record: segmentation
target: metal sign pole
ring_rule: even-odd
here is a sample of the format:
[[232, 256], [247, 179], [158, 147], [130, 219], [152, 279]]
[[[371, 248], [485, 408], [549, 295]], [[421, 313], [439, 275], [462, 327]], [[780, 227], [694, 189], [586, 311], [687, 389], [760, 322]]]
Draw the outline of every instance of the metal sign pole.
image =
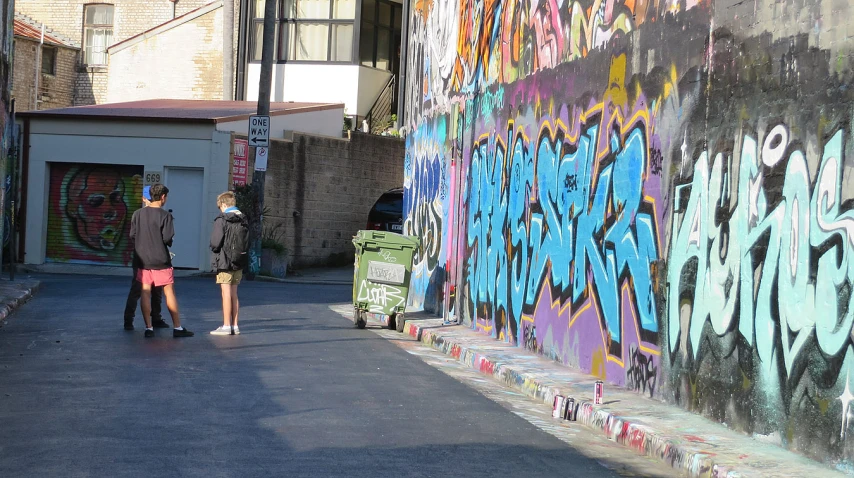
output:
[[9, 215], [9, 222], [10, 226], [9, 235], [9, 251], [10, 281], [15, 281], [16, 261], [16, 237], [17, 233], [16, 228], [16, 212], [18, 188], [18, 162], [20, 154], [21, 136], [19, 129], [16, 123], [16, 104], [14, 98], [11, 105], [12, 139], [12, 149], [9, 162], [11, 166], [10, 176], [11, 180], [6, 194], [11, 196]]

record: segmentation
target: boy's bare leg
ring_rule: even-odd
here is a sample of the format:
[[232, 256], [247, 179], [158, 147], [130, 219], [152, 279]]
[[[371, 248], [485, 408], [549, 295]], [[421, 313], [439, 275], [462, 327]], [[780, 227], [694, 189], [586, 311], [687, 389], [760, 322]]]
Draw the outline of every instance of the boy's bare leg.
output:
[[238, 327], [239, 309], [239, 301], [237, 292], [238, 288], [238, 284], [234, 284], [229, 286], [230, 290], [230, 297], [232, 313], [232, 327]]
[[151, 309], [151, 297], [152, 285], [149, 283], [142, 283], [141, 287], [140, 300], [140, 304], [145, 325], [145, 328], [149, 329], [152, 328]]
[[[181, 327], [181, 323], [176, 296], [175, 297], [174, 284], [168, 284], [163, 287], [163, 292], [166, 299], [166, 304], [172, 318], [173, 326], [175, 328]], [[151, 322], [147, 322], [148, 325]]]
[[232, 298], [231, 285], [227, 284], [221, 284], [222, 305], [223, 313], [223, 327], [232, 327]]

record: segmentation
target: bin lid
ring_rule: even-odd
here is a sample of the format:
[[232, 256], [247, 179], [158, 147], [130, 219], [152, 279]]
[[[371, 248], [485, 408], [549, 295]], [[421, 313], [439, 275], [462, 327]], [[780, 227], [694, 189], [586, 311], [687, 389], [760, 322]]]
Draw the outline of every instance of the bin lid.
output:
[[417, 248], [420, 242], [416, 236], [407, 236], [391, 232], [371, 230], [360, 230], [354, 238], [352, 242], [359, 244], [364, 244], [372, 242], [382, 244], [387, 244], [392, 246]]

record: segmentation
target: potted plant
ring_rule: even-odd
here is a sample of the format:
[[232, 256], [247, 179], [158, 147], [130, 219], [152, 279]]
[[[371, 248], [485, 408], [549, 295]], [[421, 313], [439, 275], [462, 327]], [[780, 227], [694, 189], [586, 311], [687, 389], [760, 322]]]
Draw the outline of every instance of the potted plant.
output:
[[[284, 244], [284, 223], [271, 224], [267, 223], [263, 225], [261, 233], [261, 263], [259, 273], [271, 277], [286, 278], [288, 263], [287, 256], [288, 252]], [[237, 201], [237, 206], [251, 224], [257, 218], [256, 211], [259, 205], [258, 193], [253, 189], [251, 184], [241, 186], [235, 186], [234, 190]], [[261, 218], [270, 214], [270, 208], [265, 206], [261, 212]]]
[[285, 278], [287, 274], [288, 262], [287, 255], [288, 251], [283, 242], [284, 231], [283, 230], [284, 223], [273, 224], [265, 224], [262, 231], [261, 244], [262, 253], [261, 258], [261, 265], [260, 274], [266, 276], [280, 278]]

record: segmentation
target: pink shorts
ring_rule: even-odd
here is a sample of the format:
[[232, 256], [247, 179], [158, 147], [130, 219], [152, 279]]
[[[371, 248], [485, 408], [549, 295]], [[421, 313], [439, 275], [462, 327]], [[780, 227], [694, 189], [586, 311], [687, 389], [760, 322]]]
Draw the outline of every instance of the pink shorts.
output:
[[155, 270], [139, 269], [137, 275], [137, 281], [143, 284], [150, 284], [156, 287], [173, 284], [174, 283], [173, 268], [167, 268], [169, 269]]

